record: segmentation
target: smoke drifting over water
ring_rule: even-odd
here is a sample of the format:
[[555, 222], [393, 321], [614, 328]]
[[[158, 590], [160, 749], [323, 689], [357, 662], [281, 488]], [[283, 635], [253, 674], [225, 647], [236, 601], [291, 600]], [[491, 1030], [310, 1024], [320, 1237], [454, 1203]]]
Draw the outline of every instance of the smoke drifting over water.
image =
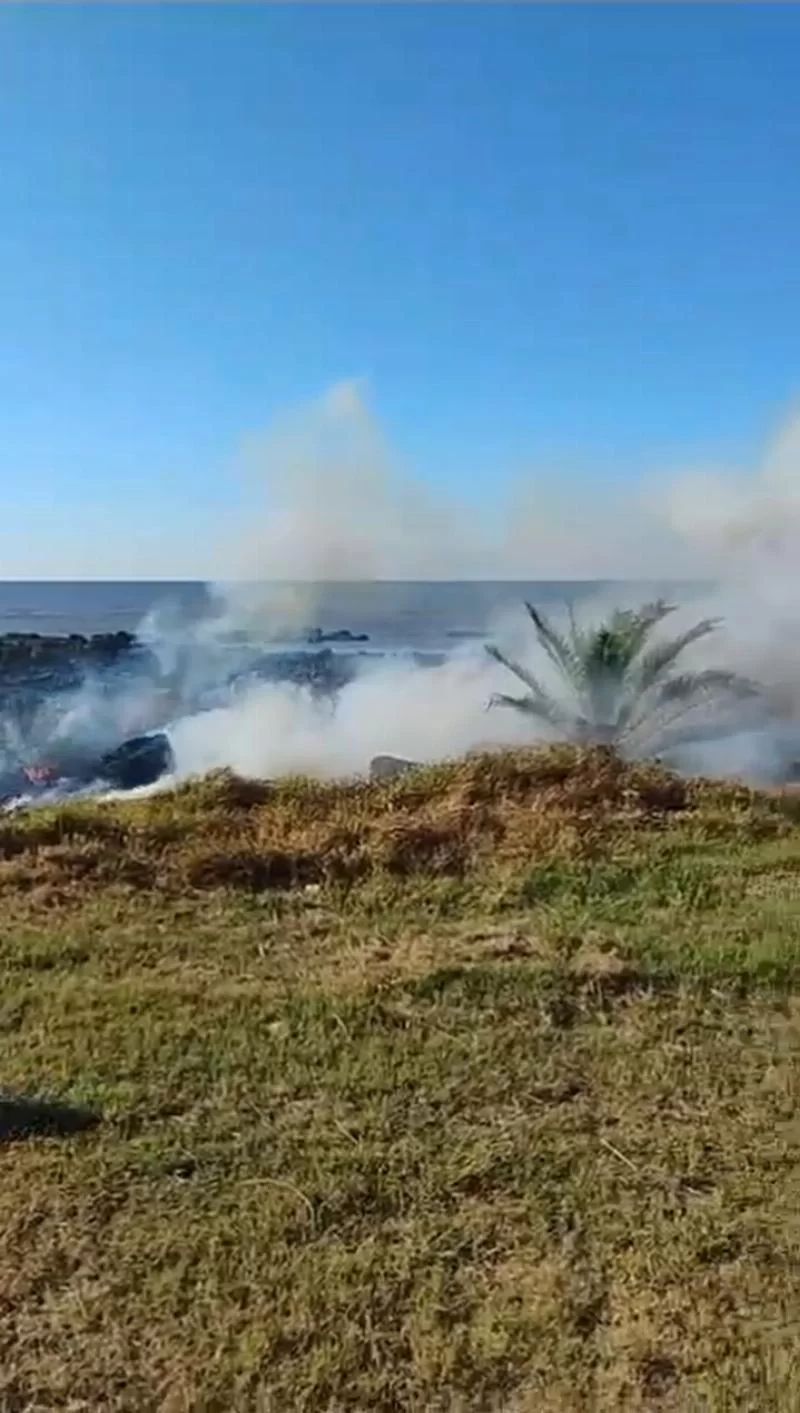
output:
[[[343, 385], [248, 449], [247, 466], [264, 495], [228, 558], [227, 582], [214, 588], [208, 611], [191, 622], [165, 604], [141, 626], [152, 669], [113, 685], [94, 678], [54, 708], [44, 704], [24, 744], [28, 752], [66, 743], [97, 752], [134, 733], [163, 728], [170, 739], [179, 779], [223, 766], [253, 777], [303, 772], [325, 777], [367, 771], [371, 757], [386, 753], [423, 761], [453, 757], [473, 748], [523, 744], [536, 739], [530, 720], [513, 712], [485, 711], [493, 692], [513, 689], [504, 670], [485, 655], [481, 642], [448, 640], [444, 623], [427, 625], [415, 580], [481, 577], [541, 579], [556, 568], [548, 551], [569, 541], [574, 562], [577, 533], [566, 512], [521, 516], [519, 499], [487, 529], [461, 507], [444, 505], [398, 470], [356, 385]], [[723, 665], [762, 681], [766, 693], [763, 720], [686, 749], [676, 763], [694, 771], [743, 775], [760, 781], [780, 777], [800, 742], [800, 622], [796, 563], [800, 540], [800, 420], [794, 418], [775, 440], [754, 472], [676, 477], [657, 502], [630, 504], [629, 542], [639, 542], [639, 562], [618, 558], [616, 573], [644, 579], [642, 559], [652, 567], [657, 550], [678, 546], [695, 579], [714, 580], [714, 590], [693, 590], [669, 624], [670, 633], [705, 615], [724, 618], [722, 630], [686, 655], [689, 669]], [[367, 580], [409, 580], [392, 586], [392, 623], [383, 622], [367, 647], [307, 660], [322, 676], [303, 685], [296, 655], [310, 629], [326, 619], [334, 584], [362, 580], [357, 610], [367, 621], [390, 592], [384, 583], [369, 589]], [[447, 628], [481, 631], [531, 662], [533, 635], [511, 586], [477, 623], [450, 621]], [[608, 554], [623, 555], [625, 536], [610, 529], [620, 518], [620, 507], [585, 530], [585, 578], [614, 574]], [[659, 585], [596, 588], [580, 617], [589, 620], [658, 592]], [[278, 652], [295, 654], [288, 680], [268, 680]], [[553, 684], [548, 662], [532, 666], [547, 686]]]

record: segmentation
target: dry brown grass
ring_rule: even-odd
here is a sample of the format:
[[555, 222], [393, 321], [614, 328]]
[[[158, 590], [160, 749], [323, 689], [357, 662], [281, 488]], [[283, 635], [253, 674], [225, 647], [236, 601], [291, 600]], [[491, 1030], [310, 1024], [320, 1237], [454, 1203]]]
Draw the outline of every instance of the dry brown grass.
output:
[[778, 834], [785, 823], [783, 804], [743, 789], [688, 783], [654, 766], [627, 766], [609, 751], [556, 748], [547, 751], [479, 756], [451, 765], [420, 770], [392, 782], [327, 784], [295, 779], [275, 786], [243, 781], [225, 774], [134, 804], [79, 805], [12, 818], [0, 825], [0, 892], [29, 888], [65, 897], [91, 884], [178, 891], [228, 887], [258, 891], [334, 882], [350, 885], [377, 875], [401, 877], [427, 873], [464, 877], [470, 871], [516, 866], [523, 858], [596, 857], [645, 831], [662, 830], [678, 815], [687, 828], [699, 819], [706, 835], [716, 827], [720, 836], [745, 827]]

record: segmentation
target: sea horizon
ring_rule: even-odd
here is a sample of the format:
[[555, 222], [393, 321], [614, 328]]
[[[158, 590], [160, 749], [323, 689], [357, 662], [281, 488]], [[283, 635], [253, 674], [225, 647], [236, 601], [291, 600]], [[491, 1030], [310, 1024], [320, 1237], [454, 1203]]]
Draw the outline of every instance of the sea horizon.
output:
[[182, 625], [222, 614], [227, 595], [231, 595], [228, 617], [250, 625], [257, 635], [268, 620], [295, 625], [299, 635], [314, 628], [366, 634], [372, 642], [387, 647], [417, 647], [446, 643], [452, 636], [479, 634], [527, 598], [548, 606], [618, 596], [621, 606], [637, 597], [689, 596], [705, 587], [687, 580], [565, 579], [372, 580], [244, 579], [233, 581], [132, 579], [0, 580], [0, 633], [36, 633], [53, 636], [123, 631], [135, 633], [155, 618], [178, 634]]

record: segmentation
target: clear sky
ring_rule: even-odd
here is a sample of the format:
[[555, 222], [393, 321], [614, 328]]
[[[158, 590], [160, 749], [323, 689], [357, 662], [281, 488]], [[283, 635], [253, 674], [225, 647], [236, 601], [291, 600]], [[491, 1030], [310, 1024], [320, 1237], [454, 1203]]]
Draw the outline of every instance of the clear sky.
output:
[[502, 480], [526, 466], [555, 467], [576, 503], [625, 490], [649, 465], [731, 451], [749, 456], [796, 394], [800, 380], [800, 8], [792, 6], [329, 6], [21, 6], [0, 8], [0, 576], [83, 574], [201, 575], [210, 571], [215, 535], [237, 505], [237, 447], [282, 412], [353, 376], [363, 379], [389, 442], [433, 488], [489, 507]]

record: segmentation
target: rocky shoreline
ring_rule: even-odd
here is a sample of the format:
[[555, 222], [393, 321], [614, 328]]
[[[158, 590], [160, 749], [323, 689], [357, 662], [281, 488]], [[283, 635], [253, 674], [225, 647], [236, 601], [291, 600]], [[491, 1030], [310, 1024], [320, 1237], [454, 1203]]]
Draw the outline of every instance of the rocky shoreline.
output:
[[66, 635], [43, 635], [36, 632], [10, 632], [0, 635], [0, 671], [10, 666], [59, 664], [69, 660], [107, 664], [132, 651], [141, 651], [142, 647], [135, 635], [123, 630], [112, 633], [98, 633], [88, 636], [77, 633]]
[[[124, 630], [86, 635], [79, 633], [56, 635], [32, 631], [0, 633], [0, 672], [7, 667], [56, 665], [68, 662], [108, 665], [131, 653], [143, 653], [148, 650], [135, 634]], [[345, 629], [326, 631], [318, 627], [308, 631], [304, 636], [305, 643], [314, 647], [329, 644], [362, 644], [369, 641], [369, 635]]]
[[[233, 641], [204, 661], [201, 653], [179, 652], [168, 668], [149, 647], [129, 631], [97, 634], [46, 635], [34, 632], [0, 634], [0, 775], [51, 760], [53, 736], [57, 736], [59, 759], [66, 744], [58, 730], [59, 714], [70, 709], [75, 694], [90, 682], [106, 715], [113, 718], [115, 698], [131, 703], [141, 688], [143, 711], [136, 721], [138, 731], [159, 731], [174, 717], [226, 704], [251, 686], [277, 682], [305, 689], [319, 699], [333, 698], [360, 672], [364, 656], [379, 657], [383, 654], [363, 652], [360, 636], [343, 630], [314, 639], [315, 645], [332, 639], [340, 647], [302, 645], [273, 650]], [[419, 655], [419, 665], [435, 665], [439, 655]]]
[[15, 718], [35, 710], [38, 703], [56, 694], [77, 690], [90, 675], [132, 674], [150, 676], [157, 671], [157, 663], [147, 648], [131, 633], [120, 631], [115, 633], [48, 635], [33, 632], [0, 634], [0, 713], [9, 712]]
[[[156, 677], [164, 675], [154, 652], [133, 633], [121, 631], [111, 633], [48, 635], [31, 632], [0, 633], [0, 700], [12, 690], [28, 687], [48, 691], [76, 685], [90, 673], [129, 669]], [[256, 676], [269, 680], [284, 680], [312, 685], [328, 683], [334, 690], [350, 678], [349, 665], [362, 654], [370, 636], [343, 629], [327, 632], [315, 629], [293, 646], [271, 649], [230, 641], [232, 675], [238, 677]], [[419, 665], [433, 665], [443, 660], [444, 654], [425, 652], [412, 655]], [[331, 644], [343, 649], [353, 647], [353, 652], [335, 652]], [[379, 649], [368, 655], [381, 656]]]
[[[91, 672], [117, 669], [127, 664], [160, 675], [156, 658], [150, 648], [133, 634], [125, 630], [111, 633], [47, 635], [31, 632], [13, 632], [0, 634], [0, 696], [5, 688], [29, 685], [44, 687], [72, 685]], [[267, 654], [253, 653], [251, 662], [279, 667], [283, 659], [290, 666], [302, 660], [321, 666], [330, 662], [334, 656], [330, 648], [321, 647], [314, 653], [301, 648], [290, 652]], [[343, 632], [334, 634], [319, 634], [308, 638], [309, 644], [358, 643], [362, 638]]]

